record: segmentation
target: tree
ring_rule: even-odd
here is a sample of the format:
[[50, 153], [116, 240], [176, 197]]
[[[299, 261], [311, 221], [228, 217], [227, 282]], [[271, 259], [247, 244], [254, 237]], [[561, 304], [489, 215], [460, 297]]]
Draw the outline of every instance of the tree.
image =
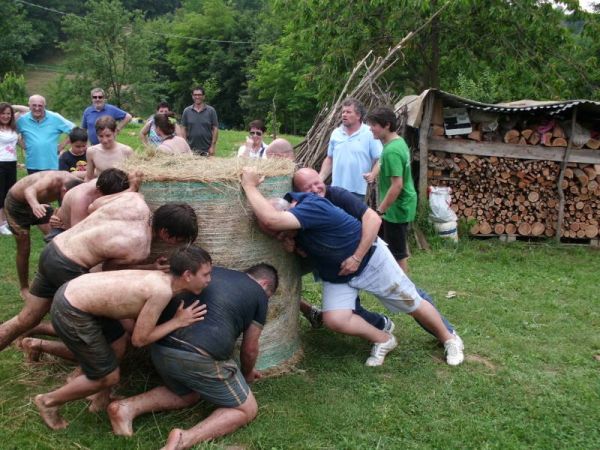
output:
[[573, 16], [556, 6], [557, 2], [579, 15], [577, 1], [521, 0], [517, 2], [504, 0], [405, 0], [398, 2], [379, 0], [360, 2], [307, 0], [303, 2], [288, 0], [271, 0], [265, 9], [263, 22], [274, 34], [273, 39], [257, 46], [251, 57], [256, 61], [249, 70], [248, 92], [244, 102], [251, 107], [265, 100], [276, 98], [278, 117], [283, 119], [284, 128], [289, 130], [301, 112], [306, 123], [321, 108], [332, 101], [341, 89], [358, 60], [372, 50], [375, 56], [384, 56], [390, 47], [419, 26], [438, 9], [445, 6], [441, 15], [412, 39], [405, 48], [398, 63], [386, 74], [383, 81], [397, 94], [414, 94], [430, 87], [481, 94], [485, 97], [480, 99], [494, 102], [522, 98], [554, 99], [568, 97], [585, 97], [596, 91], [597, 68], [589, 48], [594, 31], [591, 23], [580, 38], [568, 25]]
[[181, 6], [181, 1], [177, 0], [155, 0], [151, 1], [147, 0], [123, 0], [124, 7], [128, 10], [142, 10], [146, 18], [152, 18], [159, 17], [166, 14], [172, 13]]
[[251, 46], [249, 42], [255, 21], [252, 17], [245, 16], [246, 10], [233, 7], [221, 0], [206, 0], [201, 2], [193, 0], [183, 2], [183, 7], [178, 11], [172, 24], [172, 34], [188, 37], [186, 38], [169, 37], [167, 41], [168, 51], [167, 59], [177, 77], [171, 84], [172, 96], [178, 99], [175, 106], [182, 108], [191, 102], [190, 92], [191, 86], [208, 84], [212, 89], [207, 89], [208, 102], [218, 111], [219, 121], [229, 126], [240, 126], [243, 122], [243, 116], [239, 103], [240, 92], [245, 88], [246, 80], [245, 62], [250, 52]]
[[[158, 89], [159, 81], [151, 67], [154, 51], [154, 42], [156, 37], [148, 32], [141, 11], [126, 11], [119, 0], [102, 0], [87, 2], [88, 13], [84, 18], [70, 15], [63, 18], [63, 27], [68, 38], [61, 46], [65, 51], [67, 58], [65, 65], [74, 75], [73, 83], [78, 85], [101, 86], [107, 91], [111, 101], [117, 105], [128, 109], [139, 108], [145, 111], [152, 110], [155, 102], [154, 92]], [[79, 94], [87, 99], [89, 90]]]
[[23, 66], [23, 56], [27, 54], [35, 45], [38, 41], [40, 36], [33, 28], [27, 20], [21, 4], [8, 0], [0, 0], [0, 4], [2, 11], [0, 15], [0, 33], [3, 37], [0, 40], [0, 77], [9, 72], [14, 72], [18, 73], [22, 72]]
[[[28, 60], [41, 56], [51, 55], [56, 49], [65, 36], [61, 31], [61, 21], [64, 16], [63, 13], [79, 15], [83, 14], [85, 10], [85, 3], [79, 0], [45, 0], [44, 2], [33, 2], [33, 4], [23, 4], [24, 11], [26, 11], [26, 18], [36, 32], [42, 37], [26, 56]], [[41, 6], [33, 6], [39, 3]]]
[[27, 95], [25, 81], [24, 77], [21, 75], [16, 75], [10, 72], [5, 74], [0, 80], [0, 98], [3, 102], [7, 102], [13, 104], [19, 104], [23, 105], [27, 104]]

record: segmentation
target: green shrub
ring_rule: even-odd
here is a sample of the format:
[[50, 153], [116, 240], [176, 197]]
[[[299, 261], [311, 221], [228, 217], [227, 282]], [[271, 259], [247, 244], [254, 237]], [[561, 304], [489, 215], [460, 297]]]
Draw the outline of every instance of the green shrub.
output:
[[19, 104], [26, 105], [28, 102], [28, 96], [27, 96], [25, 79], [23, 75], [17, 75], [11, 72], [5, 74], [0, 83], [0, 101], [4, 101], [13, 104]]

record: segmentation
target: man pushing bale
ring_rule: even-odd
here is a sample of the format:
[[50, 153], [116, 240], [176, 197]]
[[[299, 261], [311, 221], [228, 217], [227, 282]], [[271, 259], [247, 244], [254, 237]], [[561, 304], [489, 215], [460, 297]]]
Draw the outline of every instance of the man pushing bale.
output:
[[197, 295], [210, 283], [212, 267], [210, 255], [199, 247], [189, 246], [177, 250], [169, 260], [170, 272], [129, 270], [96, 273], [84, 275], [64, 284], [55, 294], [52, 306], [52, 323], [58, 335], [73, 353], [84, 372], [57, 390], [36, 396], [34, 400], [45, 423], [52, 429], [63, 429], [69, 424], [59, 415], [59, 408], [65, 403], [103, 392], [108, 396], [109, 389], [120, 381], [119, 360], [125, 350], [126, 340], [125, 330], [120, 325], [119, 320], [136, 319], [131, 339], [133, 346], [140, 347], [154, 342], [175, 330], [201, 320], [206, 312], [204, 306], [195, 301], [184, 309], [182, 301], [171, 319], [161, 324], [157, 324], [160, 315], [173, 296], [186, 290]]

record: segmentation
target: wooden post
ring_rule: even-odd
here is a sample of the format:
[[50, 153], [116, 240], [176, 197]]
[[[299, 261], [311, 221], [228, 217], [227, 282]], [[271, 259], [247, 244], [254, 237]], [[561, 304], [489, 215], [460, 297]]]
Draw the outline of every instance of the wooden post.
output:
[[429, 132], [435, 98], [435, 91], [431, 91], [426, 97], [425, 106], [421, 122], [419, 134], [419, 192], [419, 202], [421, 205], [425, 205], [427, 201], [427, 196], [428, 180], [427, 176], [428, 162], [428, 142]]
[[562, 162], [559, 176], [557, 186], [559, 198], [558, 211], [558, 218], [557, 222], [555, 239], [559, 244], [564, 220], [564, 213], [565, 199], [564, 192], [561, 186], [564, 180], [565, 172], [572, 148], [572, 144], [576, 122], [577, 114], [577, 106], [573, 107], [570, 139], [569, 140], [565, 152], [564, 158]]

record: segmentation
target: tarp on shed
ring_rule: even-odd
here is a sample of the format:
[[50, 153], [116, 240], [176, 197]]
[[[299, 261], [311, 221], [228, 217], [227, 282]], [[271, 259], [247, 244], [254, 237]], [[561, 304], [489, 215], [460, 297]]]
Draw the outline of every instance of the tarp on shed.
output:
[[513, 114], [517, 113], [538, 111], [548, 115], [557, 115], [565, 112], [577, 106], [582, 113], [585, 114], [587, 119], [600, 120], [600, 102], [582, 99], [557, 101], [546, 101], [524, 100], [494, 104], [488, 104], [479, 102], [465, 98], [443, 91], [435, 89], [428, 89], [418, 96], [414, 95], [405, 96], [394, 106], [397, 113], [401, 108], [406, 107], [408, 115], [407, 124], [408, 125], [417, 129], [420, 125], [423, 113], [424, 101], [428, 95], [438, 95], [443, 101], [445, 107], [461, 107], [495, 113]]

